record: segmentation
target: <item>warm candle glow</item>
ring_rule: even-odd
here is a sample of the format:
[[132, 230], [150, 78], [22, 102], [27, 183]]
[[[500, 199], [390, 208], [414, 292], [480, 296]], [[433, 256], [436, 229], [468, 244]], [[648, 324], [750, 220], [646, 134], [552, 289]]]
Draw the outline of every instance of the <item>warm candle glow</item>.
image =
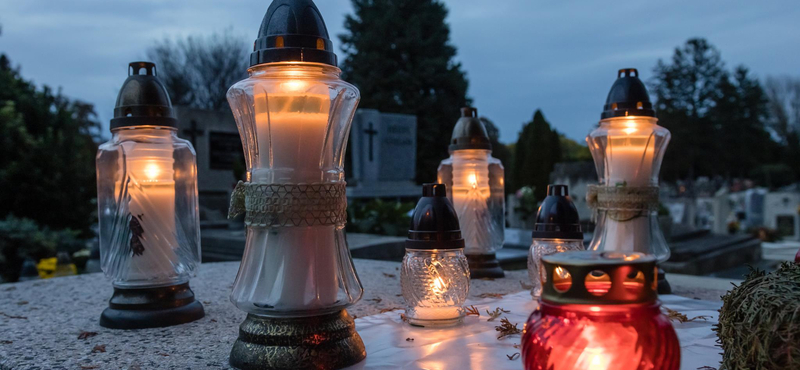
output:
[[146, 180], [155, 181], [159, 176], [161, 172], [161, 170], [157, 163], [152, 162], [145, 165], [144, 172], [146, 179]]

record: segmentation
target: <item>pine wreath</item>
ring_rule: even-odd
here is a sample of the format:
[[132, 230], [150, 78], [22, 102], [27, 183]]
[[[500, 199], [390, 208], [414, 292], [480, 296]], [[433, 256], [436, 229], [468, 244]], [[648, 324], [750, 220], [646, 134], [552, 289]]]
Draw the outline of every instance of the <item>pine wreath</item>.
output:
[[714, 329], [718, 335], [718, 342], [724, 350], [720, 370], [733, 370], [746, 369], [761, 370], [784, 369], [800, 369], [800, 265], [789, 262], [783, 262], [777, 271], [768, 274], [759, 270], [751, 270], [741, 285], [735, 287], [722, 297], [723, 305], [720, 310], [719, 323]]

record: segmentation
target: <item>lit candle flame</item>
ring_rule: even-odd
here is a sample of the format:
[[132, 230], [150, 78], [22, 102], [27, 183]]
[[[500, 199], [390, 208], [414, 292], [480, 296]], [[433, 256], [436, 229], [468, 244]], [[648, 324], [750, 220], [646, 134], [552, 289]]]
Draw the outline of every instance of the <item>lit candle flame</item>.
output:
[[439, 295], [443, 294], [446, 289], [445, 283], [441, 276], [437, 276], [433, 278], [433, 283], [432, 290], [435, 295]]
[[477, 177], [475, 173], [471, 173], [470, 175], [469, 173], [468, 181], [470, 185], [471, 185], [473, 189], [477, 188]]
[[146, 165], [144, 169], [144, 174], [148, 181], [156, 181], [161, 172], [161, 169], [158, 164], [154, 163], [151, 162]]

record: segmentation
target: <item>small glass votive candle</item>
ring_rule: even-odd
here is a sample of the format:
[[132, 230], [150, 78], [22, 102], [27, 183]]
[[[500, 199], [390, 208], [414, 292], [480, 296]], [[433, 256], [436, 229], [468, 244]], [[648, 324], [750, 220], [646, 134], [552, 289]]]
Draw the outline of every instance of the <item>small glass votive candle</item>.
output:
[[542, 285], [547, 279], [541, 260], [543, 256], [561, 252], [585, 250], [578, 212], [571, 199], [566, 185], [547, 185], [547, 196], [543, 201], [537, 213], [536, 221], [532, 235], [532, 243], [529, 251], [528, 262], [528, 274], [532, 284], [531, 294], [534, 299], [538, 299], [542, 292]]
[[442, 184], [424, 184], [423, 189], [423, 196], [419, 201], [414, 211], [406, 245], [406, 253], [403, 259], [401, 271], [401, 281], [403, 296], [406, 302], [406, 318], [409, 324], [423, 327], [456, 325], [462, 323], [465, 313], [463, 304], [468, 294], [470, 274], [467, 260], [463, 252], [465, 245], [454, 208], [446, 196], [446, 187]]

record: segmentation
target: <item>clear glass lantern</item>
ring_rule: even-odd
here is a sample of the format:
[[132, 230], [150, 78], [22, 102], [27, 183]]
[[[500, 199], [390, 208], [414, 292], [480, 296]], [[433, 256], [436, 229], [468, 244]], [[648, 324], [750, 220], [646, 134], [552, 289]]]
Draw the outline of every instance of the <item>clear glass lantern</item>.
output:
[[115, 287], [130, 288], [154, 287], [187, 283], [200, 262], [200, 237], [195, 152], [190, 142], [176, 137], [175, 119], [171, 117], [171, 109], [166, 91], [155, 78], [155, 66], [151, 63], [131, 63], [129, 69], [131, 74], [120, 92], [111, 125], [112, 139], [99, 147], [97, 156], [98, 208], [100, 248], [102, 270], [112, 280]]
[[585, 250], [578, 212], [569, 195], [569, 188], [565, 185], [548, 185], [546, 197], [543, 201], [538, 210], [532, 236], [532, 244], [529, 250], [527, 265], [529, 277], [532, 285], [531, 294], [534, 299], [538, 299], [542, 291], [542, 284], [548, 280], [541, 260], [544, 256], [556, 253]]
[[401, 281], [402, 291], [406, 304], [406, 317], [410, 325], [421, 326], [450, 326], [462, 323], [465, 313], [463, 306], [468, 294], [470, 274], [467, 259], [463, 253], [464, 243], [455, 211], [446, 196], [446, 187], [442, 184], [424, 184], [423, 194], [414, 211], [406, 247], [406, 253], [401, 264]]
[[[232, 86], [227, 94], [242, 137], [248, 170], [247, 177], [251, 185], [271, 186], [274, 190], [269, 202], [280, 202], [281, 197], [288, 202], [309, 201], [307, 210], [333, 202], [345, 202], [343, 160], [350, 123], [359, 99], [358, 89], [339, 79], [340, 69], [319, 63], [260, 63], [249, 70], [250, 77]], [[282, 316], [314, 315], [339, 310], [357, 301], [362, 296], [362, 288], [354, 269], [344, 235], [344, 217], [323, 212], [305, 214], [297, 213], [289, 217], [276, 214], [282, 211], [276, 207], [266, 211], [267, 224], [257, 220], [249, 221], [245, 254], [230, 298], [239, 309], [256, 314]]]
[[273, 0], [264, 17], [250, 57], [249, 77], [233, 85], [226, 94], [242, 139], [248, 181], [238, 183], [232, 195], [229, 218], [245, 212], [246, 247], [229, 299], [236, 307], [248, 313], [231, 351], [230, 364], [237, 369], [337, 369], [352, 365], [366, 358], [365, 346], [345, 308], [361, 299], [363, 289], [355, 270], [345, 238], [346, 206], [346, 187], [343, 161], [351, 123], [360, 95], [354, 86], [340, 79], [340, 70], [321, 14], [312, 0]]
[[522, 339], [522, 358], [525, 370], [562, 370], [585, 369], [609, 370], [646, 369], [677, 370], [680, 366], [680, 347], [676, 333], [669, 320], [661, 311], [656, 291], [656, 262], [653, 256], [637, 253], [627, 253], [582, 251], [561, 253], [543, 257], [546, 273], [551, 278], [545, 284], [539, 307], [531, 314], [524, 328]]
[[[346, 199], [343, 162], [351, 121], [360, 97], [356, 87], [338, 78], [341, 72], [335, 65], [335, 56], [328, 50], [315, 49], [293, 56], [290, 36], [270, 36], [259, 38], [252, 58], [248, 78], [233, 85], [228, 92], [228, 98], [241, 135], [247, 168], [248, 186], [253, 189], [251, 202], [263, 202], [259, 204], [248, 204], [246, 249], [231, 295], [231, 300], [240, 310], [259, 315], [295, 317], [318, 315], [337, 311], [359, 300], [362, 295], [362, 287], [354, 269], [344, 233]], [[286, 6], [274, 1], [269, 9], [260, 33], [273, 32], [266, 26], [277, 17], [286, 17], [282, 10], [289, 6], [315, 6], [309, 1], [283, 2]], [[321, 52], [322, 59], [307, 61], [315, 51]], [[316, 37], [325, 48], [331, 42]], [[267, 49], [259, 50], [262, 42], [271, 43]], [[290, 54], [277, 53], [282, 49]]]
[[597, 222], [593, 238], [589, 249], [601, 251], [640, 252], [654, 255], [659, 262], [666, 261], [670, 255], [669, 248], [658, 224], [658, 195], [659, 173], [664, 154], [670, 138], [670, 132], [657, 124], [657, 119], [644, 84], [638, 79], [638, 72], [634, 69], [621, 69], [609, 94], [599, 126], [587, 136], [586, 140], [593, 157], [599, 178], [599, 185], [590, 190], [589, 203], [594, 205], [597, 215]]
[[100, 146], [96, 156], [100, 253], [102, 270], [114, 285], [114, 294], [100, 318], [100, 326], [117, 329], [134, 329], [169, 326], [193, 321], [205, 316], [202, 304], [195, 300], [188, 283], [200, 262], [200, 237], [198, 196], [195, 151], [190, 143], [176, 136], [176, 123], [167, 92], [156, 76], [155, 64], [146, 62], [135, 62], [129, 64], [129, 76], [120, 91], [110, 126], [113, 138]]
[[491, 144], [484, 126], [477, 116], [476, 108], [464, 107], [461, 116], [454, 129], [449, 149], [451, 156], [440, 163], [438, 170], [438, 181], [448, 187], [448, 196], [456, 210], [462, 228], [466, 246], [464, 252], [468, 257], [473, 278], [496, 278], [505, 276], [494, 253], [503, 246], [505, 225], [504, 169], [500, 160], [491, 156]]

